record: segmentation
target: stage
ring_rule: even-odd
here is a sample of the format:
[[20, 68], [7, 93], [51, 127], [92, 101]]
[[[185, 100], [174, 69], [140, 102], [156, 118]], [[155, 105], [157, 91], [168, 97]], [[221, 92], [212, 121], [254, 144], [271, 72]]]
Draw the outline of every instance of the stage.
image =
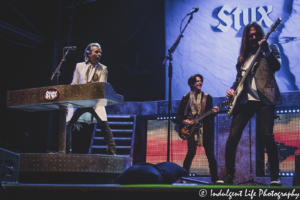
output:
[[11, 183], [7, 182], [2, 184], [1, 196], [5, 197], [0, 200], [19, 200], [37, 200], [44, 199], [42, 200], [79, 199], [102, 199], [106, 198], [111, 199], [142, 199], [146, 200], [151, 199], [226, 199], [259, 199], [264, 197], [268, 199], [289, 199], [291, 200], [300, 198], [300, 187], [283, 187], [257, 186], [245, 185], [247, 186], [236, 185], [232, 186], [210, 185], [204, 185], [176, 183], [168, 185], [129, 185], [107, 184], [33, 184]]
[[[19, 200], [102, 199], [237, 199], [300, 199], [300, 83], [299, 50], [300, 30], [298, 25], [300, 17], [300, 0], [252, 0], [222, 0], [218, 1], [190, 0], [118, 0], [114, 1], [86, 0], [30, 1], [6, 0], [1, 2], [0, 37], [3, 55], [3, 74], [0, 92], [1, 133], [0, 138], [0, 200]], [[246, 59], [246, 53], [257, 49], [248, 47], [244, 54], [239, 50], [252, 39], [243, 40], [243, 33], [248, 23], [256, 22], [262, 27], [261, 38], [266, 32], [268, 45], [275, 44], [279, 50], [270, 49], [273, 56], [265, 49], [263, 59], [252, 63], [250, 68], [259, 92], [256, 99], [268, 105], [275, 105], [273, 133], [278, 153], [279, 171], [282, 187], [270, 187], [270, 182], [272, 150], [267, 150], [261, 136], [265, 121], [257, 111], [245, 126], [236, 150], [234, 185], [203, 184], [211, 181], [210, 167], [204, 147], [199, 144], [188, 173], [178, 176], [169, 184], [147, 184], [121, 185], [115, 180], [128, 169], [141, 163], [156, 166], [165, 162], [173, 163], [182, 168], [189, 148], [186, 140], [181, 140], [175, 128], [179, 108], [184, 95], [205, 93], [212, 97], [211, 106], [221, 105], [219, 110], [210, 121], [212, 147], [209, 152], [213, 152], [216, 161], [217, 175], [220, 180], [226, 174], [225, 163], [225, 150], [231, 130], [232, 118], [227, 111], [232, 108], [221, 106], [226, 100], [226, 92], [236, 80], [238, 61]], [[78, 109], [103, 107], [103, 120], [109, 125], [116, 149], [107, 156], [107, 136], [97, 116], [102, 120], [98, 113], [83, 113], [71, 131], [67, 130], [67, 120], [74, 108]], [[189, 83], [189, 77], [200, 73], [202, 78], [195, 76], [195, 82]], [[84, 71], [78, 71], [78, 63], [85, 63]], [[203, 104], [199, 100], [197, 110], [201, 114]], [[254, 186], [249, 180], [259, 182], [262, 186]], [[267, 62], [266, 69], [257, 64]], [[195, 86], [198, 77], [202, 85]], [[270, 103], [274, 96], [278, 101]], [[132, 175], [127, 180], [135, 180]]]

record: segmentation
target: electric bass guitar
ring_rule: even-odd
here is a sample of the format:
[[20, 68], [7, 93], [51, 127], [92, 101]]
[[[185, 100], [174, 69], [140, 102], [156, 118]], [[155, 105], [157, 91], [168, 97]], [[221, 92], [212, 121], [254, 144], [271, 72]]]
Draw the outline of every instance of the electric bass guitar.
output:
[[[249, 67], [246, 71], [244, 75], [236, 88], [234, 94], [235, 95], [230, 98], [230, 102], [228, 108], [227, 114], [231, 117], [232, 117], [236, 110], [238, 106], [237, 106], [240, 102], [242, 97], [241, 94], [244, 90], [244, 83], [255, 62], [258, 56], [261, 51], [261, 47], [260, 45]], [[266, 41], [270, 35], [277, 27], [280, 23], [281, 22], [281, 18], [278, 18], [265, 37]]]
[[[187, 140], [190, 136], [194, 135], [196, 131], [194, 130], [197, 130], [203, 125], [202, 122], [203, 119], [208, 116], [214, 112], [211, 110], [204, 113], [204, 114], [196, 118], [196, 117], [189, 119], [191, 120], [191, 124], [189, 125], [179, 124], [175, 125], [175, 129], [181, 139]], [[228, 105], [229, 105], [230, 100], [228, 100], [221, 103], [221, 104], [216, 107], [220, 108], [222, 106], [224, 107]]]

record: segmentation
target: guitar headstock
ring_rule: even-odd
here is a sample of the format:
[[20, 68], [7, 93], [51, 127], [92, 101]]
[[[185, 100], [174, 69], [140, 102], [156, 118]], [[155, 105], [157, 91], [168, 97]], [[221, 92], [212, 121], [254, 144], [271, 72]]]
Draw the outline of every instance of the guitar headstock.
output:
[[219, 106], [218, 104], [219, 109], [221, 107], [225, 107], [229, 105], [230, 104], [230, 100], [229, 100], [222, 102]]
[[267, 40], [269, 36], [274, 30], [275, 32], [275, 30], [281, 22], [281, 19], [280, 16], [272, 26], [271, 28], [266, 35], [265, 39], [266, 38]]

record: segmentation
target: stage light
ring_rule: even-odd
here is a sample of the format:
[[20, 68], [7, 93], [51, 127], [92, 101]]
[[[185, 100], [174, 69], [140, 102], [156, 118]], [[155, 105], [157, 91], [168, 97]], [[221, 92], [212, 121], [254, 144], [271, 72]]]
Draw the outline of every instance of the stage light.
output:
[[286, 173], [286, 176], [289, 176], [289, 173]]
[[289, 174], [292, 176], [295, 174], [291, 173]]
[[291, 110], [289, 110], [289, 113], [291, 113]]
[[285, 113], [287, 113], [287, 110], [285, 110]]
[[283, 111], [280, 112], [283, 113]]
[[276, 112], [279, 113], [279, 111]]
[[292, 111], [295, 112], [295, 110]]
[[285, 176], [285, 173], [282, 173], [282, 176]]

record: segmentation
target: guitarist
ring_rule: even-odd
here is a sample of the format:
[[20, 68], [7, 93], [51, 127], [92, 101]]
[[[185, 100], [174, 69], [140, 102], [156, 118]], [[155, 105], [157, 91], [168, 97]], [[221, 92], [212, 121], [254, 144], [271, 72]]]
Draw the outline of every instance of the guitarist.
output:
[[188, 94], [184, 95], [179, 105], [176, 116], [176, 120], [174, 122], [178, 124], [190, 125], [192, 121], [190, 119], [196, 115], [200, 114], [202, 108], [202, 113], [207, 111], [212, 110], [214, 114], [203, 119], [203, 126], [194, 131], [196, 135], [191, 135], [188, 139], [187, 143], [188, 147], [188, 151], [183, 164], [183, 168], [189, 171], [194, 157], [196, 153], [197, 146], [204, 146], [205, 151], [208, 159], [211, 176], [214, 183], [218, 180], [217, 172], [217, 168], [216, 161], [214, 155], [214, 139], [212, 127], [212, 122], [211, 124], [213, 118], [220, 109], [216, 106], [212, 109], [212, 96], [203, 93], [201, 89], [203, 84], [203, 76], [199, 74], [195, 74], [188, 79], [188, 84], [192, 90]]
[[233, 116], [229, 136], [226, 144], [225, 155], [226, 174], [222, 180], [217, 181], [218, 184], [234, 184], [235, 163], [236, 155], [236, 150], [243, 131], [246, 125], [256, 112], [258, 119], [258, 126], [268, 153], [268, 158], [270, 163], [271, 179], [270, 185], [281, 185], [281, 181], [278, 175], [279, 169], [278, 151], [273, 132], [275, 109], [275, 105], [281, 104], [281, 96], [274, 75], [274, 73], [280, 69], [281, 65], [281, 60], [280, 53], [277, 46], [273, 44], [269, 46], [264, 37], [265, 35], [263, 28], [255, 22], [247, 25], [243, 32], [241, 48], [236, 67], [237, 71], [236, 81], [231, 88], [227, 90], [226, 97], [230, 98], [234, 96], [234, 92], [245, 72], [251, 63], [254, 55], [261, 44], [261, 52], [258, 56], [247, 78], [244, 83], [244, 89], [241, 95], [241, 99]]

